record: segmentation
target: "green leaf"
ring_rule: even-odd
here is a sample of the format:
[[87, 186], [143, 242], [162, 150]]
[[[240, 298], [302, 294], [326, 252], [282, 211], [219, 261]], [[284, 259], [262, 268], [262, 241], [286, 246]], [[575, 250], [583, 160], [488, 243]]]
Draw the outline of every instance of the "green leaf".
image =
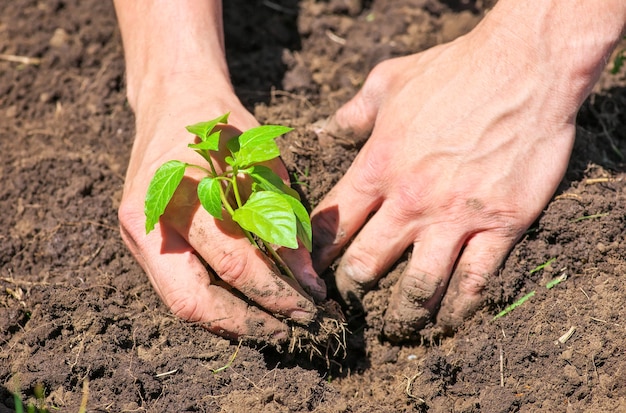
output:
[[[263, 162], [276, 158], [280, 155], [280, 151], [275, 141], [277, 137], [286, 133], [292, 130], [292, 128], [276, 125], [264, 125], [246, 131], [236, 138], [238, 146], [234, 143], [228, 145], [239, 167], [244, 168], [252, 164]], [[236, 150], [232, 151], [231, 147]]]
[[186, 129], [191, 133], [199, 137], [202, 141], [206, 141], [209, 136], [216, 125], [220, 123], [227, 124], [228, 122], [229, 112], [212, 120], [204, 122], [200, 122], [192, 125], [186, 126]]
[[283, 198], [289, 203], [296, 217], [297, 228], [297, 240], [298, 238], [310, 253], [312, 250], [312, 227], [308, 212], [304, 206], [299, 200], [292, 197], [287, 194], [282, 194]]
[[187, 164], [177, 160], [173, 160], [167, 162], [157, 169], [149, 185], [145, 200], [144, 212], [146, 217], [146, 233], [152, 231], [166, 208], [183, 177]]
[[244, 229], [255, 234], [267, 242], [294, 249], [298, 248], [297, 235], [297, 222], [293, 209], [288, 201], [281, 195], [277, 193], [269, 191], [263, 191], [259, 192], [254, 192], [243, 206], [235, 210], [232, 218]]
[[218, 130], [210, 135], [200, 142], [196, 143], [188, 144], [188, 147], [193, 149], [204, 150], [217, 151], [219, 148], [219, 141], [221, 133], [221, 130]]
[[282, 180], [271, 168], [261, 165], [254, 165], [248, 170], [240, 170], [240, 172], [247, 173], [252, 177], [254, 181], [260, 189], [279, 193], [283, 193], [300, 200], [299, 194]]
[[218, 219], [223, 219], [222, 212], [222, 206], [220, 194], [220, 180], [210, 177], [205, 177], [200, 182], [197, 189], [198, 197], [203, 208], [213, 216]]

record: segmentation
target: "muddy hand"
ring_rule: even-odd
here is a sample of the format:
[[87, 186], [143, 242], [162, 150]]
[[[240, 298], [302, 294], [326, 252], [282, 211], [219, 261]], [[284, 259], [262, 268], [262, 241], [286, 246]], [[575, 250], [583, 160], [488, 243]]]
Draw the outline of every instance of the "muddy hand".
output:
[[[407, 249], [412, 248], [410, 259], [393, 290], [385, 317], [384, 334], [392, 340], [412, 339], [419, 329], [432, 320], [445, 332], [454, 329], [481, 304], [483, 290], [489, 278], [496, 273], [514, 244], [546, 205], [564, 174], [573, 143], [575, 115], [598, 72], [560, 64], [564, 61], [556, 56], [546, 59], [539, 40], [524, 38], [525, 33], [515, 33], [498, 22], [503, 20], [503, 11], [496, 8], [475, 30], [451, 43], [434, 48], [420, 54], [385, 61], [373, 69], [360, 92], [337, 112], [325, 128], [328, 141], [338, 130], [342, 136], [360, 136], [368, 132], [370, 136], [346, 174], [313, 211], [314, 265], [321, 271], [343, 252], [335, 273], [337, 286], [344, 301], [357, 308], [363, 296]], [[563, 47], [562, 54], [573, 53]]]
[[[325, 286], [314, 272], [308, 252], [303, 248], [283, 253], [283, 258], [290, 267], [298, 282], [280, 276], [277, 269], [228, 220], [217, 221], [199, 206], [196, 191], [198, 176], [188, 169], [187, 176], [153, 232], [145, 234], [144, 200], [149, 183], [156, 169], [166, 161], [175, 160], [197, 164], [202, 159], [186, 147], [194, 138], [185, 130], [186, 126], [230, 112], [229, 124], [242, 131], [259, 125], [243, 106], [233, 91], [225, 55], [221, 2], [215, 1], [179, 2], [116, 1], [115, 7], [123, 39], [126, 65], [128, 101], [136, 116], [136, 135], [129, 163], [119, 215], [123, 239], [147, 274], [156, 291], [173, 313], [184, 319], [201, 322], [213, 332], [229, 337], [249, 337], [268, 340], [287, 339], [290, 329], [279, 319], [286, 317], [305, 323], [315, 317], [316, 309], [310, 294], [321, 299], [325, 294]], [[287, 175], [283, 165], [276, 161], [272, 166], [284, 179]], [[228, 131], [221, 134], [226, 140]]]
[[[186, 108], [177, 113], [169, 106], [167, 112], [145, 124], [138, 122], [137, 135], [129, 168], [119, 215], [124, 240], [145, 271], [158, 294], [175, 315], [187, 320], [200, 322], [210, 330], [226, 337], [245, 337], [267, 341], [286, 339], [289, 333], [288, 326], [276, 318], [288, 317], [305, 324], [315, 318], [316, 308], [310, 295], [319, 299], [325, 297], [325, 287], [313, 269], [307, 249], [279, 251], [299, 282], [281, 276], [278, 268], [253, 246], [233, 222], [226, 217], [223, 221], [216, 220], [200, 207], [196, 192], [198, 180], [192, 169], [188, 171], [155, 230], [146, 236], [144, 227], [143, 202], [149, 181], [157, 166], [170, 159], [196, 164], [202, 159], [186, 147], [194, 139], [183, 126], [204, 119], [207, 105], [202, 105], [200, 110]], [[231, 114], [231, 123], [247, 129], [257, 123], [243, 108]], [[272, 166], [281, 176], [287, 176], [283, 164], [276, 161]], [[224, 141], [238, 131], [226, 127], [222, 132]], [[236, 103], [230, 102], [228, 107], [235, 107]]]

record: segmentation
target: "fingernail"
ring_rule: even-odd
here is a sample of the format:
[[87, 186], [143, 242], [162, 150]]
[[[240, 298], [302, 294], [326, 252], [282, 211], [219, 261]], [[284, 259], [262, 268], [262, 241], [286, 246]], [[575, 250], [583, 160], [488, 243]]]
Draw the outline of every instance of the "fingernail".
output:
[[304, 311], [299, 309], [300, 310], [295, 310], [291, 312], [290, 317], [292, 320], [298, 323], [306, 325], [310, 324], [315, 318], [317, 313], [313, 312]]
[[327, 290], [325, 282], [316, 275], [307, 272], [307, 284], [304, 289], [318, 302], [323, 301], [326, 297]]
[[286, 341], [289, 337], [289, 331], [287, 330], [276, 330], [272, 335], [272, 340], [274, 340], [277, 342], [282, 342]]

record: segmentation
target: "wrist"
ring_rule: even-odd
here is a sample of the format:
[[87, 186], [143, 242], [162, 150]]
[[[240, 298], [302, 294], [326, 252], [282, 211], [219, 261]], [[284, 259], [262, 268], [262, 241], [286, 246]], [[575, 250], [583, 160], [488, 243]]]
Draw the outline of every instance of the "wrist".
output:
[[510, 80], [521, 82], [526, 75], [537, 75], [552, 91], [556, 97], [572, 103], [577, 109], [587, 97], [607, 63], [609, 57], [624, 32], [626, 20], [626, 3], [621, 0], [576, 0], [561, 2], [557, 0], [537, 2], [521, 2], [514, 0], [501, 0], [475, 30], [482, 41], [496, 46], [505, 61], [520, 68], [518, 72], [519, 77]]
[[209, 80], [211, 85], [219, 90], [231, 90], [224, 45], [221, 0], [183, 0], [174, 2], [159, 0], [115, 0], [115, 6], [124, 45], [126, 68], [127, 98], [131, 107], [136, 113], [142, 111], [142, 101], [153, 105], [153, 99], [167, 96], [179, 89], [185, 90], [190, 85]]

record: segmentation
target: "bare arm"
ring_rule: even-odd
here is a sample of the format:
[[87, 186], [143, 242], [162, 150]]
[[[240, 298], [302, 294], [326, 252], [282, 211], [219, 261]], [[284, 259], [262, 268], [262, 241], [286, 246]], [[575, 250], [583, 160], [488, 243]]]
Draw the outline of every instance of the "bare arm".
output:
[[[150, 179], [158, 166], [171, 159], [198, 164], [199, 158], [185, 147], [194, 139], [185, 129], [186, 125], [208, 120], [230, 111], [229, 126], [222, 130], [224, 140], [235, 133], [258, 125], [255, 119], [243, 106], [233, 92], [225, 57], [220, 0], [114, 0], [123, 39], [127, 69], [128, 100], [136, 115], [136, 134], [128, 169], [119, 214], [122, 237], [147, 274], [156, 291], [173, 312], [182, 318], [201, 322], [213, 332], [230, 337], [244, 336], [267, 340], [284, 339], [289, 335], [289, 328], [275, 317], [281, 315], [305, 323], [313, 319], [316, 309], [309, 294], [320, 298], [325, 296], [325, 287], [312, 268], [310, 257], [303, 248], [284, 257], [300, 284], [281, 277], [277, 268], [255, 249], [230, 220], [217, 221], [201, 208], [196, 194], [197, 178], [192, 170], [188, 172], [156, 229], [146, 236], [144, 228], [143, 202]], [[287, 176], [284, 167], [279, 161], [271, 165], [282, 176]], [[246, 296], [247, 302], [232, 292], [233, 288]], [[209, 271], [202, 262], [209, 263]]]

